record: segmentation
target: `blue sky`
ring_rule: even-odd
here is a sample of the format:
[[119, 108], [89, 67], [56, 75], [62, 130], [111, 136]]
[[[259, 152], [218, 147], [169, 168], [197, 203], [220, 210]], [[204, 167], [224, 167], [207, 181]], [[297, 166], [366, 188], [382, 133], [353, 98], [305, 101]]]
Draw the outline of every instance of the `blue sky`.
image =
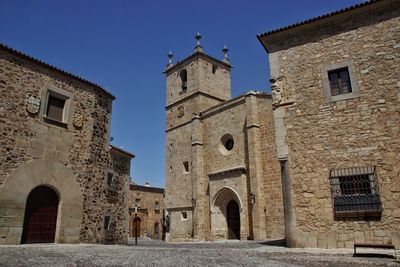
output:
[[203, 37], [201, 41], [204, 51], [214, 57], [222, 59], [223, 55], [221, 50], [225, 44], [230, 48], [229, 57], [234, 68], [231, 73], [232, 89], [232, 96], [236, 96], [250, 90], [269, 90], [268, 62], [266, 53], [256, 38], [257, 34], [320, 15], [361, 2], [354, 0], [282, 0], [278, 1], [212, 0], [195, 1], [183, 0], [176, 1], [130, 0], [99, 1], [79, 0], [58, 1], [50, 0], [1, 0], [0, 9], [0, 42], [103, 86], [117, 97], [113, 104], [113, 110], [111, 134], [114, 138], [112, 144], [123, 148], [134, 153], [136, 157], [132, 162], [131, 176], [136, 183], [144, 184], [147, 178], [153, 186], [164, 187], [165, 99], [165, 77], [162, 73], [167, 63], [167, 54], [171, 49], [175, 56], [174, 61], [181, 60], [192, 53], [195, 45], [194, 35], [199, 31]]

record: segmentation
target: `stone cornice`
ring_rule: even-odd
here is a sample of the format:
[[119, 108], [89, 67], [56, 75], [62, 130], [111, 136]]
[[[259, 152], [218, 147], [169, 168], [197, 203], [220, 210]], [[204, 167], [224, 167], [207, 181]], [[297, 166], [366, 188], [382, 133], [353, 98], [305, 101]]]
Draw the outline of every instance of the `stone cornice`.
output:
[[208, 175], [210, 178], [211, 179], [218, 176], [223, 176], [227, 174], [239, 172], [241, 174], [243, 174], [247, 172], [247, 170], [245, 166], [236, 166], [238, 167], [229, 168], [231, 169], [220, 170], [216, 172], [210, 173]]
[[167, 110], [172, 107], [177, 105], [191, 98], [195, 97], [199, 95], [205, 96], [219, 101], [228, 101], [215, 96], [209, 94], [201, 91], [197, 91], [187, 96], [172, 103], [167, 105], [165, 108]]
[[216, 64], [221, 67], [228, 70], [229, 71], [232, 67], [228, 64], [222, 61], [208, 55], [202, 52], [198, 51], [189, 56], [183, 60], [170, 67], [166, 70], [163, 72], [167, 75], [176, 70], [187, 64], [197, 58], [201, 58], [207, 61], [211, 61], [212, 63]]
[[166, 208], [166, 210], [170, 212], [177, 211], [183, 211], [192, 210], [195, 208], [191, 205], [189, 206], [182, 206], [178, 207]]

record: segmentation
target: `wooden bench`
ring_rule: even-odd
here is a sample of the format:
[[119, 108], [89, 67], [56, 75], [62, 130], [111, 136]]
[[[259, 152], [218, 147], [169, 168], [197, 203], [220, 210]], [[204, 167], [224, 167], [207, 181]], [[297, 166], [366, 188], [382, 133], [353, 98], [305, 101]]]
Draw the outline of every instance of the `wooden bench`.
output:
[[395, 256], [393, 257], [397, 258], [396, 250], [394, 245], [380, 244], [369, 244], [359, 243], [355, 243], [354, 246], [354, 253], [353, 255], [354, 257], [358, 255], [357, 254], [356, 249], [359, 248], [367, 248], [384, 249], [393, 249], [395, 254]]

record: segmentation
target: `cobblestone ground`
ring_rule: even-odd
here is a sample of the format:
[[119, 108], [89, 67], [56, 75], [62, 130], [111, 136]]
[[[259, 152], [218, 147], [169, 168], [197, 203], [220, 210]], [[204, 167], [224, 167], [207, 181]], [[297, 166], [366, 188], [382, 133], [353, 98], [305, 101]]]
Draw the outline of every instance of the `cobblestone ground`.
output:
[[64, 245], [44, 244], [13, 246], [0, 246], [0, 266], [274, 266], [306, 266], [310, 267], [331, 266], [351, 266], [355, 267], [368, 266], [400, 266], [394, 259], [365, 257], [359, 258], [353, 258], [350, 250], [336, 250], [290, 249], [274, 246], [269, 246], [255, 242], [206, 243], [181, 243], [175, 244], [153, 241], [147, 242], [140, 239], [138, 246], [96, 245]]

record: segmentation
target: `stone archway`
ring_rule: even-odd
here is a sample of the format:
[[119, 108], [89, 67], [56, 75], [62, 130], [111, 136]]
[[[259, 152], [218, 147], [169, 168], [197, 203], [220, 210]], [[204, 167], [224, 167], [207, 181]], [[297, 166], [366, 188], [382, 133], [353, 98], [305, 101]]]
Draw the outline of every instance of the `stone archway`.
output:
[[71, 169], [57, 162], [50, 160], [34, 160], [21, 165], [14, 171], [9, 176], [0, 189], [0, 233], [5, 233], [0, 240], [0, 244], [20, 244], [22, 236], [26, 203], [29, 193], [35, 188], [39, 186], [46, 186], [51, 188], [58, 193], [59, 203], [57, 213], [57, 224], [54, 243], [78, 243], [80, 240], [80, 231], [83, 208], [83, 196], [81, 187]]
[[21, 243], [54, 243], [57, 223], [57, 214], [59, 203], [59, 198], [57, 193], [52, 188], [45, 186], [38, 186], [29, 193], [26, 204], [22, 238]]
[[241, 215], [242, 205], [237, 193], [232, 189], [227, 187], [223, 187], [215, 196], [212, 206], [211, 215], [211, 234], [213, 240], [240, 239], [241, 239]]

